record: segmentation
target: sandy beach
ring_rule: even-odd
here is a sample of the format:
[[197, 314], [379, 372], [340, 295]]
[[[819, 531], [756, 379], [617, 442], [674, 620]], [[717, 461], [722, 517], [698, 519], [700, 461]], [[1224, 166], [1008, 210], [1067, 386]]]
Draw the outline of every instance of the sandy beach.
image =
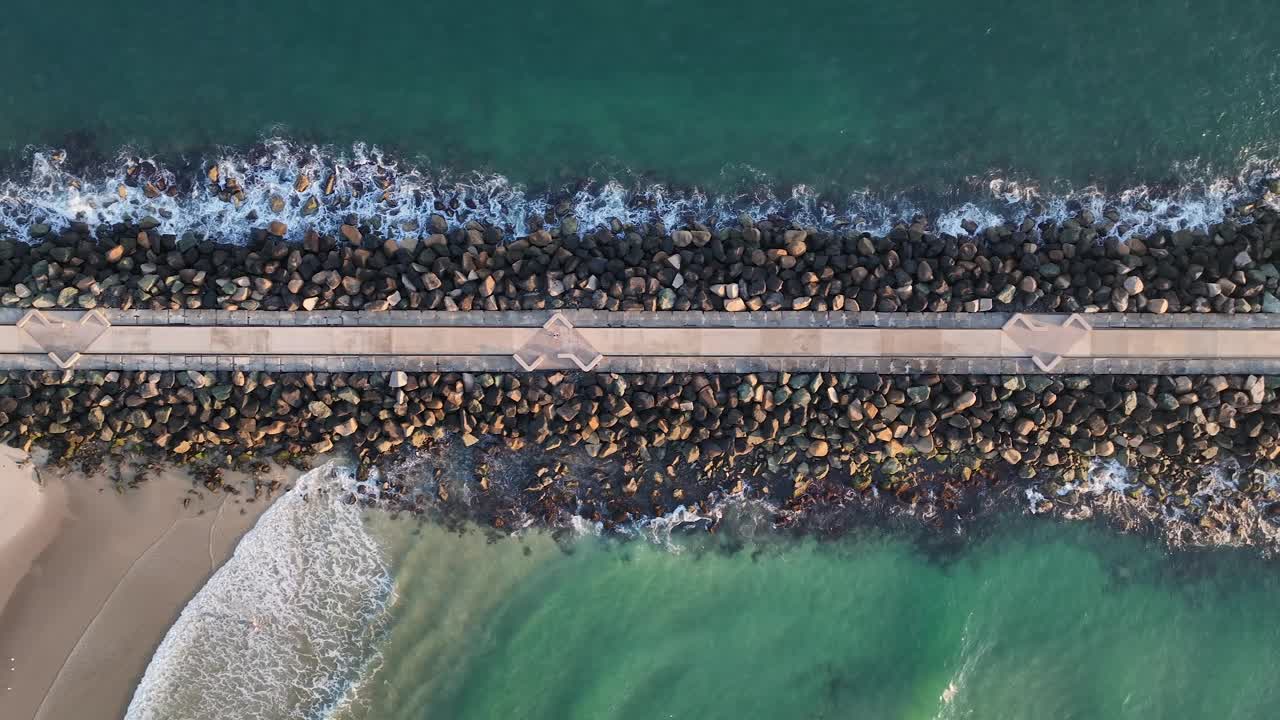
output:
[[[75, 718], [81, 720], [120, 719], [153, 651], [186, 602], [230, 555], [238, 541], [270, 504], [266, 499], [249, 500], [250, 494], [234, 495], [191, 491], [191, 480], [176, 470], [150, 472], [139, 486], [119, 493], [105, 473], [93, 476], [42, 468], [18, 451], [0, 446], [0, 660], [4, 677], [0, 684], [0, 717], [10, 720]], [[293, 479], [285, 470], [274, 469], [283, 482]]]

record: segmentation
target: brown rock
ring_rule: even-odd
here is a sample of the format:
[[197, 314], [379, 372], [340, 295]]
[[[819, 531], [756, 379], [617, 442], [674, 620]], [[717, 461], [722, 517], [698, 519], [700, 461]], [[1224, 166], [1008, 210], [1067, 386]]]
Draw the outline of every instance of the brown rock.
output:
[[789, 230], [784, 233], [784, 240], [788, 255], [795, 257], [799, 257], [805, 254], [807, 250], [807, 246], [805, 241], [807, 237], [807, 231], [803, 230]]
[[952, 409], [959, 413], [975, 405], [977, 401], [976, 395], [971, 391], [965, 391], [956, 397], [952, 403]]

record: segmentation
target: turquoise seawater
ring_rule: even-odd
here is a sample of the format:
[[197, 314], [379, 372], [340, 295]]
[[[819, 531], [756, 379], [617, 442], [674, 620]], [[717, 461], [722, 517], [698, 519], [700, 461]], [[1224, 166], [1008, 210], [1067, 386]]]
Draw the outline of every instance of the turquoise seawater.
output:
[[[1275, 170], [1280, 147], [1280, 4], [1273, 0], [773, 1], [337, 2], [90, 3], [84, 0], [10, 0], [0, 24], [0, 153], [12, 160], [0, 181], [0, 234], [23, 236], [30, 224], [160, 217], [162, 232], [199, 231], [233, 239], [269, 218], [334, 226], [346, 212], [423, 220], [441, 201], [474, 199], [476, 215], [515, 229], [556, 190], [590, 177], [598, 184], [572, 206], [587, 227], [653, 200], [662, 219], [779, 211], [808, 222], [833, 219], [818, 200], [868, 194], [883, 201], [869, 225], [920, 210], [940, 210], [939, 227], [1012, 218], [1006, 200], [1038, 186], [1059, 215], [1093, 182], [1108, 190], [1089, 207], [1121, 206], [1126, 222], [1146, 228], [1210, 223], [1235, 196], [1214, 181], [1246, 185]], [[318, 501], [323, 472], [275, 507], [171, 629], [138, 689], [128, 717], [395, 720], [494, 718], [1274, 718], [1279, 574], [1252, 550], [1178, 553], [1096, 526], [1008, 521], [1003, 529], [939, 558], [887, 529], [825, 544], [759, 536], [732, 553], [694, 541], [611, 543], [587, 535], [563, 548], [541, 533], [490, 543], [477, 531], [461, 537]], [[202, 185], [175, 198], [119, 197], [120, 155], [158, 155], [186, 187], [216, 160], [225, 175], [250, 178], [245, 206], [232, 207]], [[313, 144], [339, 153], [339, 206], [306, 219], [290, 190], [299, 171], [323, 177], [335, 164]], [[357, 191], [394, 174], [392, 204]], [[1171, 198], [1150, 208], [1140, 185], [1165, 186]], [[371, 159], [375, 146], [401, 161], [393, 174]], [[985, 194], [993, 206], [955, 211], [960, 202]], [[274, 156], [263, 162], [249, 147], [268, 137]], [[920, 189], [932, 207], [896, 203]], [[768, 187], [770, 202], [733, 194]], [[292, 201], [271, 215], [272, 193]], [[612, 179], [631, 194], [600, 189]]]
[[1165, 561], [1129, 540], [1101, 549], [1076, 528], [1041, 528], [999, 534], [941, 565], [894, 538], [871, 536], [825, 546], [745, 547], [737, 554], [677, 555], [650, 544], [608, 549], [584, 542], [575, 556], [549, 562], [497, 607], [463, 662], [457, 687], [417, 707], [410, 702], [376, 703], [369, 717], [538, 717], [542, 719], [647, 719], [651, 717], [858, 717], [1032, 719], [1039, 717], [1271, 717], [1280, 694], [1268, 680], [1277, 636], [1270, 600], [1277, 584], [1267, 579], [1245, 585], [1225, 567], [1197, 579], [1168, 578]]
[[1273, 663], [1280, 636], [1280, 574], [1254, 551], [1218, 550], [1167, 554], [1159, 545], [1087, 524], [1060, 524], [1010, 516], [991, 532], [940, 548], [888, 530], [865, 529], [835, 542], [679, 534], [665, 542], [604, 540], [589, 534], [556, 542], [542, 531], [494, 541], [475, 529], [461, 535], [380, 514], [364, 514], [315, 494], [321, 472], [288, 497], [274, 507], [172, 629], [134, 699], [129, 718], [336, 718], [342, 720], [579, 720], [830, 718], [1132, 719], [1271, 718], [1280, 696]]
[[[609, 548], [588, 541], [537, 569], [484, 620], [456, 670], [456, 686], [417, 702], [394, 696], [373, 703], [368, 718], [514, 718], [643, 720], [649, 718], [1143, 718], [1270, 717], [1280, 696], [1271, 672], [1278, 635], [1272, 601], [1278, 584], [1261, 569], [1256, 583], [1242, 583], [1233, 574], [1251, 568], [1230, 561], [1199, 578], [1169, 577], [1169, 562], [1129, 538], [1103, 547], [1079, 529], [1043, 526], [1001, 533], [940, 564], [895, 538], [876, 535], [820, 546], [811, 542], [761, 549], [749, 544], [734, 555], [676, 553], [645, 543]], [[386, 657], [400, 679], [414, 676], [414, 658]]]
[[0, 31], [0, 65], [8, 69], [0, 99], [0, 147], [18, 151], [32, 143], [67, 144], [110, 154], [123, 145], [161, 153], [249, 143], [266, 133], [339, 145], [371, 142], [439, 168], [491, 171], [534, 186], [583, 177], [628, 176], [708, 187], [762, 176], [782, 185], [895, 190], [917, 184], [943, 188], [988, 172], [1079, 185], [1097, 178], [1118, 185], [1233, 172], [1247, 159], [1277, 155], [1280, 75], [1280, 5], [1270, 0], [1105, 0], [994, 2], [824, 0], [712, 2], [563, 0], [556, 2], [386, 0], [377, 4], [324, 0], [302, 4], [241, 0], [201, 3], [94, 3], [83, 0], [12, 0]]

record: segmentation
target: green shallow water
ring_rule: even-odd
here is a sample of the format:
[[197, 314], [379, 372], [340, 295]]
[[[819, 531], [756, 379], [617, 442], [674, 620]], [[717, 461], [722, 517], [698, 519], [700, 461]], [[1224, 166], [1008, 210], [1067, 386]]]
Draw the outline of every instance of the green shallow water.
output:
[[646, 541], [618, 544], [583, 538], [562, 554], [543, 535], [485, 545], [477, 535], [460, 538], [432, 530], [410, 542], [401, 535], [396, 575], [399, 594], [381, 670], [360, 690], [361, 701], [338, 716], [395, 720], [495, 718], [555, 719], [744, 718], [1271, 718], [1280, 695], [1273, 664], [1280, 635], [1280, 610], [1274, 602], [1280, 581], [1271, 564], [1245, 553], [1217, 552], [1169, 557], [1141, 540], [1082, 525], [1069, 526], [1012, 519], [1001, 532], [944, 557], [929, 557], [900, 535], [875, 530], [835, 543], [770, 541], [729, 552], [685, 546], [679, 554]]
[[762, 174], [776, 183], [894, 190], [914, 184], [950, 186], [964, 177], [993, 171], [1080, 184], [1094, 178], [1124, 183], [1235, 170], [1247, 156], [1276, 157], [1280, 6], [1272, 0], [1097, 0], [1016, 2], [745, 0], [731, 5], [657, 0], [617, 3], [580, 0], [546, 3], [481, 0], [466, 3], [389, 0], [373, 6], [342, 0], [316, 0], [305, 5], [237, 0], [207, 3], [90, 3], [83, 0], [16, 0], [6, 4], [0, 34], [0, 64], [9, 69], [0, 99], [0, 148], [19, 150], [31, 142], [76, 143], [111, 152], [124, 143], [159, 151], [251, 142], [266, 132], [345, 145], [358, 141], [374, 142], [452, 170], [487, 169], [526, 183], [633, 174], [667, 182], [715, 186]]
[[320, 491], [332, 485], [323, 470], [310, 474], [266, 513], [230, 559], [188, 605], [154, 656], [128, 710], [130, 720], [486, 720], [813, 719], [822, 718], [1035, 720], [1039, 719], [1271, 719], [1280, 696], [1274, 662], [1280, 638], [1280, 572], [1254, 549], [1167, 553], [1162, 546], [1091, 523], [1066, 524], [1018, 515], [996, 518], [989, 534], [940, 543], [937, 537], [869, 526], [824, 544], [765, 532], [685, 535], [669, 542], [604, 540], [590, 535], [557, 541], [541, 530], [502, 540], [353, 508]]

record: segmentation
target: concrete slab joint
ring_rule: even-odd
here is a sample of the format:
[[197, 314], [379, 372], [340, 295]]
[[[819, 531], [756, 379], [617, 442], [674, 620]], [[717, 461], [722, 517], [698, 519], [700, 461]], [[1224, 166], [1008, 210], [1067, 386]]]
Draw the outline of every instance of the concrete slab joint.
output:
[[1070, 354], [1092, 331], [1091, 325], [1079, 314], [1072, 314], [1059, 323], [1055, 322], [1058, 318], [1046, 319], [1052, 316], [1034, 316], [1023, 314], [1014, 314], [1002, 328], [1003, 333], [1020, 348], [1028, 353], [1036, 366], [1045, 372], [1050, 372], [1060, 364], [1064, 356]]
[[17, 327], [42, 348], [60, 369], [68, 369], [74, 366], [88, 349], [111, 325], [105, 314], [97, 309], [86, 311], [73, 321], [69, 316], [76, 313], [46, 313], [38, 309], [32, 309], [17, 322]]
[[230, 369], [236, 367], [381, 371], [401, 367], [446, 370], [560, 370], [742, 372], [763, 369], [831, 369], [850, 372], [1159, 373], [1245, 372], [1274, 374], [1280, 368], [1280, 325], [1270, 316], [1148, 318], [1144, 316], [974, 313], [783, 312], [739, 313], [703, 312], [523, 311], [492, 313], [420, 313], [167, 311], [67, 310], [11, 310], [0, 317], [0, 369]]
[[527, 371], [567, 367], [575, 367], [583, 371], [593, 370], [605, 357], [589, 344], [562, 313], [554, 313], [534, 336], [514, 353], [513, 357], [519, 365]]

